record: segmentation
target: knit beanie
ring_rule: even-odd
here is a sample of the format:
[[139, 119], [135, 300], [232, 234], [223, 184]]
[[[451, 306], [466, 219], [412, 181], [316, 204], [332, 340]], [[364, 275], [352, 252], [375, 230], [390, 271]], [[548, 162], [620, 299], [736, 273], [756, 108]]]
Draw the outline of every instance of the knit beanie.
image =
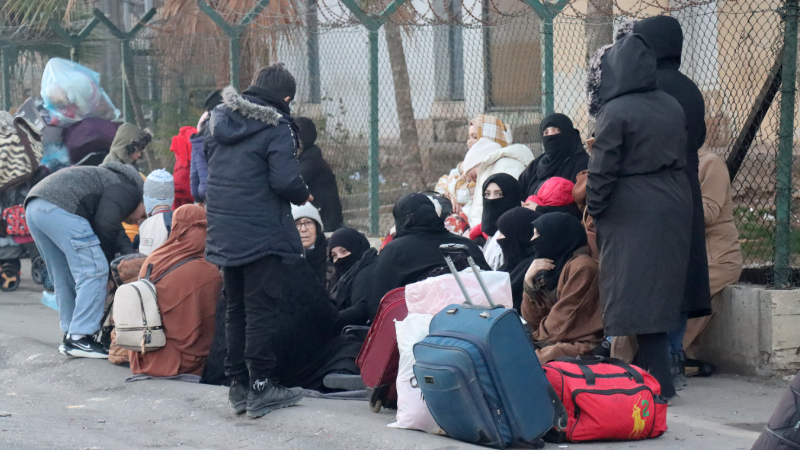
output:
[[322, 228], [323, 225], [321, 217], [318, 210], [309, 202], [308, 202], [301, 206], [292, 205], [292, 210], [293, 220], [297, 221], [302, 218], [308, 218], [313, 220]]
[[171, 208], [174, 200], [175, 194], [174, 180], [172, 175], [164, 169], [157, 169], [150, 173], [144, 183], [144, 192], [143, 199], [147, 215], [150, 216], [153, 210], [159, 206], [164, 206]]

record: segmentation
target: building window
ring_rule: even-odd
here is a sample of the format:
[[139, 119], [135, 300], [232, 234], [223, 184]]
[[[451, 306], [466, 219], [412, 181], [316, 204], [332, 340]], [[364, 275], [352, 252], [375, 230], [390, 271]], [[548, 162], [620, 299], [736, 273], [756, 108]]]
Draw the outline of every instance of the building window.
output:
[[[460, 101], [464, 100], [463, 36], [462, 28], [460, 24], [462, 15], [461, 0], [437, 0], [433, 5], [439, 17], [449, 17], [456, 24], [437, 25], [434, 30], [434, 36], [435, 68], [435, 98], [439, 100]], [[439, 60], [447, 64], [438, 64]]]
[[540, 21], [534, 12], [523, 2], [516, 0], [484, 0], [484, 20], [497, 25], [484, 27], [484, 47], [485, 85], [487, 109], [537, 109], [541, 107], [542, 72], [541, 65]]

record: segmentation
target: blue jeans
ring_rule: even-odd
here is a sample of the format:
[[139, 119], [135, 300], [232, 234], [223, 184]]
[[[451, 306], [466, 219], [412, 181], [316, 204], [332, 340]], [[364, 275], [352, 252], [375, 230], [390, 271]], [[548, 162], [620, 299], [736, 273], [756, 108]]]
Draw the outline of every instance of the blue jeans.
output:
[[108, 275], [108, 263], [100, 246], [100, 242], [86, 219], [71, 213], [45, 200], [37, 198], [31, 201], [26, 208], [27, 223], [38, 249], [46, 264], [49, 275], [54, 283], [56, 299], [59, 307], [61, 330], [72, 334], [80, 334], [91, 335], [100, 329], [107, 289]]

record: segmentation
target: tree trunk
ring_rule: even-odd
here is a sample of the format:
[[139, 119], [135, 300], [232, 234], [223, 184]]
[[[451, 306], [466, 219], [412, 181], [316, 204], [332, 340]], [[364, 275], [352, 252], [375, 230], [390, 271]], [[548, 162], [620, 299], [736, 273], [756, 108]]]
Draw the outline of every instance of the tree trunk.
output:
[[[587, 5], [587, 17], [585, 23], [585, 32], [586, 52], [585, 56], [587, 70], [590, 61], [598, 49], [613, 42], [613, 0], [590, 0]], [[590, 136], [594, 131], [595, 121], [590, 119], [587, 132]]]
[[405, 174], [413, 190], [418, 191], [426, 189], [426, 185], [419, 145], [419, 141], [412, 102], [410, 83], [402, 39], [402, 32], [399, 25], [390, 20], [385, 23], [384, 27], [394, 86], [397, 112], [399, 124], [401, 147], [398, 154], [404, 176]]

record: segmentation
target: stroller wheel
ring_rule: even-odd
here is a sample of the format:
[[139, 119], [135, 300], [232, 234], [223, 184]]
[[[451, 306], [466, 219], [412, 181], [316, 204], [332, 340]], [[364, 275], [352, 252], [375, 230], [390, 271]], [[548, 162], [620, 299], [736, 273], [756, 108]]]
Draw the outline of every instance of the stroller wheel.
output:
[[46, 271], [46, 266], [42, 256], [38, 256], [33, 259], [31, 273], [33, 281], [37, 284], [44, 284], [44, 274]]
[[55, 292], [55, 290], [53, 282], [46, 267], [46, 265], [42, 270], [41, 274], [43, 287], [48, 291], [51, 292]]
[[7, 292], [15, 291], [19, 287], [20, 283], [20, 273], [7, 265], [5, 265], [0, 272], [0, 291]]

